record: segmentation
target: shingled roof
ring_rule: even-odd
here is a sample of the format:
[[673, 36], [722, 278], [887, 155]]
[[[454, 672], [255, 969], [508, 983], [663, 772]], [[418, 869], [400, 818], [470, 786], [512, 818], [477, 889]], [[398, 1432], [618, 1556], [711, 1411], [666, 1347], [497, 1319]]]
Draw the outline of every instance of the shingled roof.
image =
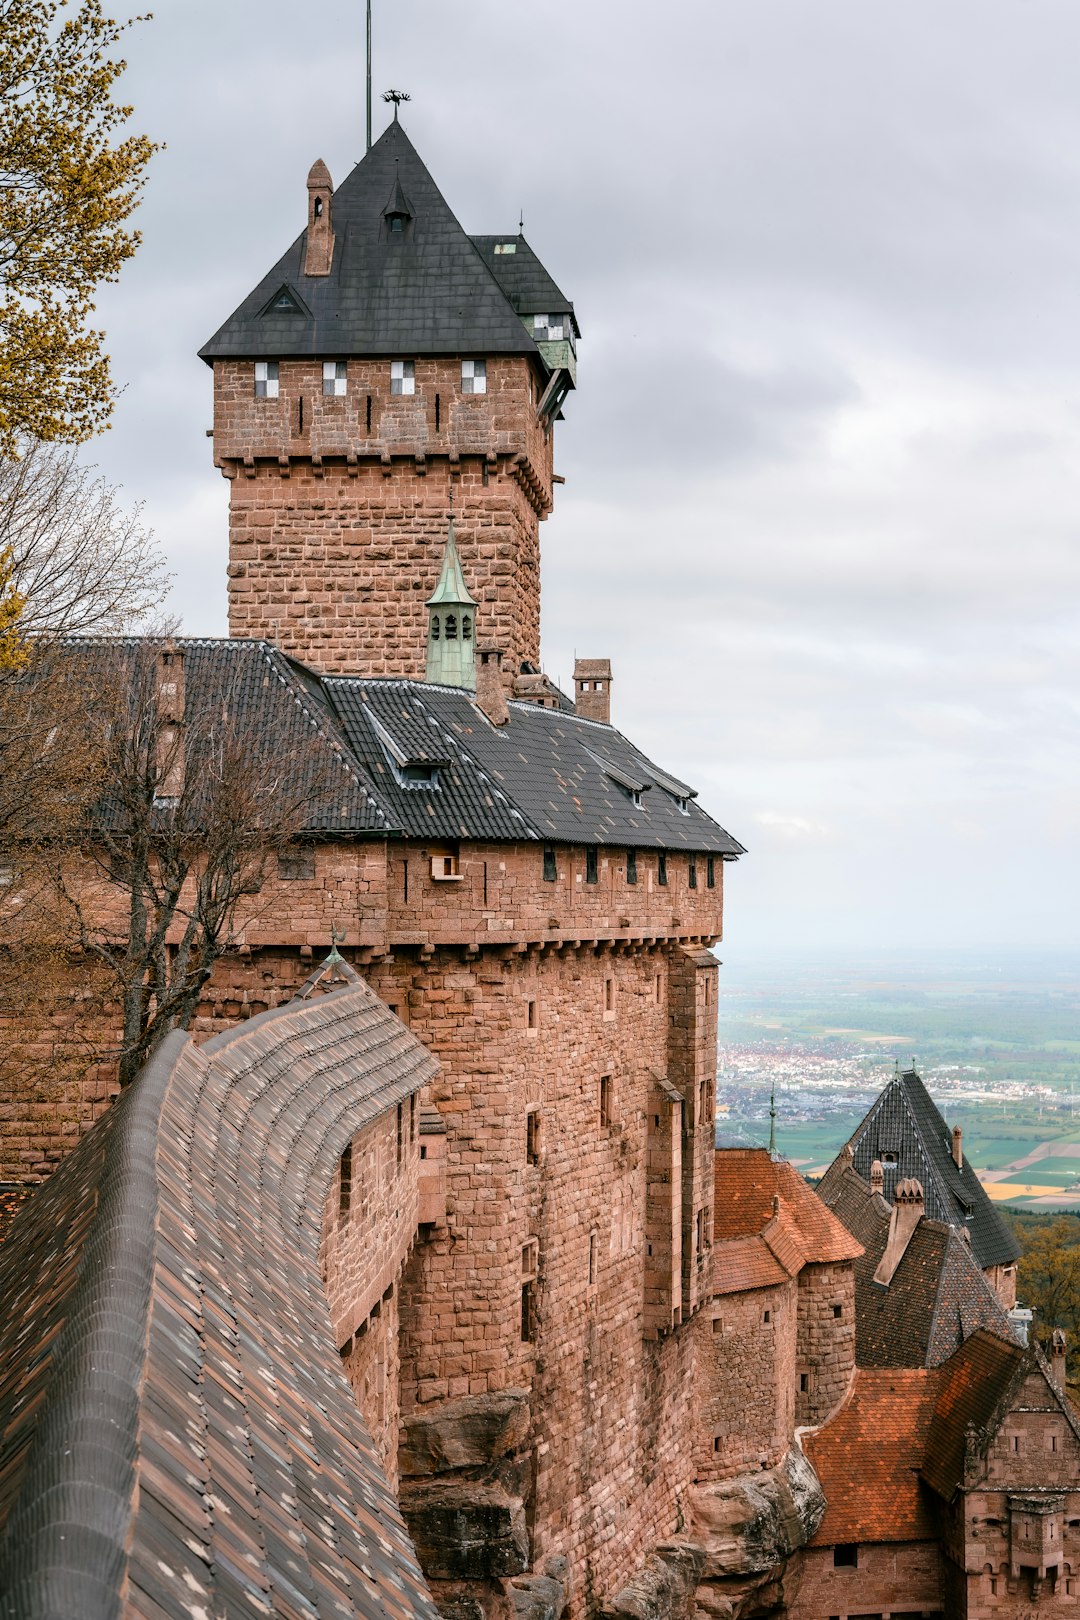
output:
[[828, 1504], [824, 1517], [810, 1544], [816, 1546], [850, 1543], [884, 1543], [934, 1540], [938, 1535], [931, 1504], [917, 1472], [934, 1412], [941, 1375], [923, 1370], [867, 1370], [859, 1368], [847, 1400], [826, 1425], [805, 1437], [805, 1451], [816, 1471]]
[[131, 1087], [15, 1220], [0, 1256], [0, 1594], [0, 1615], [41, 1620], [267, 1616], [438, 1620], [380, 1460], [342, 1369], [319, 1272], [323, 1201], [342, 1147], [363, 1124], [431, 1080], [437, 1064], [365, 984], [354, 981], [318, 1000], [267, 1012], [201, 1048], [175, 1032]]
[[714, 1156], [714, 1204], [710, 1288], [714, 1296], [779, 1285], [797, 1276], [805, 1265], [856, 1259], [863, 1251], [838, 1219], [826, 1210], [791, 1165], [761, 1149], [718, 1149]]
[[1003, 1306], [981, 1269], [962, 1230], [925, 1217], [919, 1221], [888, 1286], [872, 1280], [886, 1248], [890, 1222], [890, 1207], [850, 1165], [837, 1163], [826, 1190], [823, 1182], [817, 1193], [865, 1250], [856, 1263], [856, 1363], [861, 1367], [884, 1368], [934, 1367], [947, 1360], [980, 1327], [1011, 1343], [1015, 1338]]
[[[331, 213], [335, 244], [330, 274], [312, 277], [304, 273], [305, 230], [200, 351], [202, 359], [310, 356], [540, 353], [506, 291], [490, 267], [488, 249], [481, 250], [461, 227], [399, 122], [392, 123], [332, 195]], [[391, 233], [384, 215], [400, 188], [405, 194], [410, 215], [402, 232]], [[529, 249], [522, 251], [522, 266], [531, 261], [518, 295], [552, 282]], [[295, 309], [285, 314], [271, 307], [285, 288]]]
[[[1017, 1261], [1021, 1247], [1000, 1214], [994, 1208], [966, 1155], [961, 1169], [953, 1161], [951, 1132], [916, 1071], [910, 1070], [891, 1078], [849, 1141], [856, 1171], [868, 1183], [874, 1160], [882, 1162], [887, 1198], [898, 1181], [912, 1177], [923, 1185], [927, 1216], [957, 1228], [967, 1228], [978, 1265], [983, 1269]], [[834, 1181], [845, 1163], [843, 1151], [823, 1177], [818, 1190], [828, 1204]]]

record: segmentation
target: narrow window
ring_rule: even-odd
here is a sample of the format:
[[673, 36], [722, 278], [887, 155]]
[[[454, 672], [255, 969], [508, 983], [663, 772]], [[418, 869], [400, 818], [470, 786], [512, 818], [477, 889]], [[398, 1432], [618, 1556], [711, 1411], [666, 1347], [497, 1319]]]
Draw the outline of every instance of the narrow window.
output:
[[366, 397], [366, 432], [370, 435], [372, 426], [372, 397], [369, 393]]
[[315, 198], [314, 207], [313, 211], [315, 220], [321, 218], [323, 211], [323, 202], [322, 198]]
[[411, 1093], [410, 1098], [410, 1144], [415, 1143], [416, 1135], [416, 1117], [417, 1113], [416, 1102], [416, 1093]]
[[799, 1375], [799, 1386], [801, 1394], [809, 1392], [809, 1374], [804, 1372]]
[[486, 394], [486, 360], [463, 360], [461, 364], [461, 388], [463, 394]]
[[770, 1324], [771, 1320], [771, 1311], [769, 1309], [764, 1310], [762, 1320], [764, 1325]]
[[662, 996], [662, 975], [658, 972], [655, 976], [654, 987], [654, 998], [657, 1005], [661, 1004]]
[[396, 1145], [397, 1163], [400, 1168], [402, 1162], [404, 1143], [404, 1105], [400, 1101], [397, 1106], [397, 1118]]
[[612, 1078], [609, 1074], [601, 1077], [599, 1088], [599, 1112], [600, 1128], [605, 1129], [610, 1127], [612, 1120]]
[[553, 846], [545, 846], [543, 853], [543, 881], [548, 882], [557, 882], [557, 866], [555, 852]]
[[540, 1163], [541, 1143], [541, 1114], [539, 1109], [529, 1110], [526, 1119], [526, 1152], [527, 1164], [536, 1165]]
[[352, 1167], [352, 1145], [351, 1140], [346, 1146], [341, 1154], [339, 1174], [339, 1217], [342, 1221], [348, 1217], [351, 1203]]
[[302, 394], [298, 399], [298, 433], [302, 434], [304, 430], [304, 402]]
[[255, 391], [255, 398], [277, 398], [279, 393], [279, 363], [275, 361], [256, 361], [254, 367]]
[[338, 397], [345, 396], [347, 389], [347, 363], [343, 361], [323, 361], [323, 396]]
[[657, 862], [657, 881], [659, 886], [667, 886], [668, 882], [667, 867], [667, 859], [666, 852], [661, 851], [658, 855]]
[[457, 639], [458, 633], [457, 619], [455, 614], [447, 614], [445, 620], [445, 637], [448, 641]]
[[711, 854], [706, 857], [706, 886], [709, 888], [715, 888], [716, 884], [715, 873], [715, 857]]
[[698, 1210], [696, 1217], [696, 1230], [695, 1235], [696, 1247], [696, 1251], [699, 1256], [703, 1253], [704, 1247], [705, 1221], [704, 1210]]
[[521, 1325], [520, 1329], [522, 1342], [536, 1342], [536, 1286], [538, 1251], [537, 1240], [532, 1240], [521, 1247]]
[[441, 632], [440, 619], [440, 615], [434, 615], [432, 619], [432, 637], [433, 641], [439, 641]]
[[598, 854], [595, 846], [586, 846], [586, 883], [595, 885], [598, 881]]
[[596, 1275], [597, 1238], [594, 1230], [589, 1237], [589, 1249], [588, 1276], [589, 1286], [595, 1285]]
[[703, 1078], [699, 1084], [698, 1124], [702, 1125], [707, 1122], [708, 1080]]
[[527, 1030], [533, 1033], [537, 1032], [539, 1028], [538, 1005], [538, 1001], [534, 998], [530, 998], [527, 1002]]
[[441, 395], [437, 392], [435, 395], [435, 429], [437, 433], [441, 431]]
[[605, 1017], [614, 1017], [615, 1009], [615, 982], [613, 977], [606, 977], [604, 983], [604, 1009]]
[[697, 865], [696, 858], [691, 856], [689, 860], [688, 873], [688, 885], [690, 889], [697, 889]]
[[842, 1317], [843, 1309], [841, 1304], [834, 1304], [832, 1308], [833, 1319], [839, 1319]]
[[409, 863], [405, 859], [402, 864], [403, 868], [403, 902], [407, 904], [409, 899]]
[[466, 614], [462, 616], [462, 640], [467, 641], [472, 640], [472, 621], [470, 615]]
[[1011, 1437], [1011, 1450], [1015, 1453], [1019, 1453], [1020, 1449], [1020, 1437], [1018, 1434]]
[[637, 850], [628, 848], [626, 856], [626, 879], [627, 883], [632, 885], [636, 884], [638, 879], [637, 868]]
[[721, 1445], [722, 1441], [720, 1436], [714, 1436], [713, 1441], [713, 1447], [714, 1453], [719, 1453], [721, 1449]]
[[392, 360], [390, 370], [392, 395], [413, 395], [415, 391], [415, 363], [410, 360]]

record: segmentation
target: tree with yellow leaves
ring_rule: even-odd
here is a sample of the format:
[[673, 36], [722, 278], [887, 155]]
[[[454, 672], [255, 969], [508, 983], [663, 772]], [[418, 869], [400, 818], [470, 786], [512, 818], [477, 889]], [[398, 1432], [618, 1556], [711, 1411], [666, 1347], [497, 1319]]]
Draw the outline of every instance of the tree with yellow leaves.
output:
[[0, 456], [15, 456], [22, 433], [43, 440], [84, 441], [103, 427], [115, 401], [108, 360], [102, 349], [103, 334], [87, 325], [99, 285], [112, 281], [138, 245], [139, 235], [126, 224], [136, 205], [154, 144], [145, 136], [120, 133], [133, 110], [112, 100], [113, 88], [126, 63], [113, 54], [122, 33], [140, 17], [118, 22], [103, 13], [101, 0], [0, 0]]
[[0, 674], [24, 668], [27, 658], [27, 650], [21, 620], [25, 604], [25, 596], [16, 589], [13, 580], [15, 564], [12, 549], [8, 547], [0, 551]]

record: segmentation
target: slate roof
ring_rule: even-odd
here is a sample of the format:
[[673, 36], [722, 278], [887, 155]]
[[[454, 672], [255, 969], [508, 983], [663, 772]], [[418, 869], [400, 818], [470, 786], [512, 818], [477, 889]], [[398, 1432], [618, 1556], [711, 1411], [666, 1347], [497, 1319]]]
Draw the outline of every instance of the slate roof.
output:
[[[399, 122], [386, 130], [333, 194], [331, 213], [335, 244], [330, 275], [304, 276], [305, 230], [200, 351], [202, 359], [304, 356], [540, 354], [484, 254], [462, 229]], [[401, 233], [390, 233], [384, 214], [400, 184], [412, 215]], [[282, 287], [289, 289], [298, 307], [298, 313], [267, 312]]]
[[0, 1615], [40, 1620], [171, 1620], [205, 1613], [227, 1620], [258, 1616], [438, 1620], [381, 1463], [341, 1367], [318, 1266], [323, 1200], [343, 1145], [362, 1124], [430, 1081], [437, 1064], [355, 974], [343, 989], [262, 1015], [200, 1048], [176, 1031], [137, 1080], [17, 1217], [0, 1254], [0, 1288], [6, 1309], [0, 1329]]
[[804, 1448], [820, 1480], [828, 1505], [821, 1524], [811, 1540], [810, 1546], [935, 1540], [938, 1534], [930, 1500], [917, 1473], [935, 1408], [935, 1400], [941, 1375], [921, 1369], [888, 1371], [859, 1369], [847, 1400], [827, 1425], [805, 1436]]
[[[491, 840], [512, 839], [692, 850], [735, 859], [744, 849], [691, 798], [682, 813], [677, 796], [659, 783], [670, 780], [613, 727], [531, 704], [511, 702], [509, 723], [496, 729], [464, 690], [415, 682], [329, 677], [324, 682], [355, 758], [363, 763], [373, 794], [389, 819], [412, 835]], [[371, 715], [419, 759], [447, 760], [437, 788], [401, 787], [387, 763]], [[640, 808], [612, 772], [644, 785]]]
[[[320, 676], [263, 641], [176, 638], [184, 654], [186, 701], [193, 716], [226, 694], [257, 740], [269, 736], [286, 769], [308, 771], [314, 783], [307, 832], [347, 838], [402, 836], [454, 840], [561, 842], [695, 851], [735, 859], [744, 848], [689, 797], [680, 811], [678, 785], [612, 727], [528, 703], [511, 702], [508, 724], [493, 728], [466, 690], [417, 682]], [[69, 656], [80, 663], [78, 679], [86, 681], [137, 658], [138, 640], [74, 640], [68, 642]], [[434, 768], [437, 782], [403, 784], [400, 760]], [[644, 784], [639, 808], [618, 777]]]
[[[571, 301], [559, 289], [522, 234], [500, 236], [484, 235], [471, 237], [472, 242], [519, 315], [570, 312], [575, 336], [581, 336]], [[513, 243], [513, 253], [496, 253], [496, 247]]]
[[856, 1362], [859, 1367], [888, 1368], [934, 1367], [947, 1360], [980, 1327], [1011, 1343], [1015, 1340], [1005, 1309], [984, 1274], [962, 1232], [944, 1223], [924, 1217], [917, 1226], [888, 1286], [872, 1281], [887, 1244], [891, 1209], [849, 1165], [831, 1176], [829, 1189], [819, 1186], [818, 1193], [865, 1250], [855, 1265], [856, 1295]]
[[[951, 1132], [917, 1073], [910, 1070], [891, 1079], [849, 1140], [856, 1171], [868, 1183], [872, 1164], [887, 1152], [897, 1155], [895, 1164], [883, 1164], [887, 1199], [898, 1180], [912, 1177], [923, 1183], [928, 1217], [969, 1231], [974, 1254], [981, 1268], [1016, 1262], [1021, 1251], [1018, 1242], [984, 1191], [966, 1154], [961, 1170], [953, 1161]], [[833, 1181], [842, 1166], [843, 1151], [819, 1183], [818, 1191], [828, 1204]]]

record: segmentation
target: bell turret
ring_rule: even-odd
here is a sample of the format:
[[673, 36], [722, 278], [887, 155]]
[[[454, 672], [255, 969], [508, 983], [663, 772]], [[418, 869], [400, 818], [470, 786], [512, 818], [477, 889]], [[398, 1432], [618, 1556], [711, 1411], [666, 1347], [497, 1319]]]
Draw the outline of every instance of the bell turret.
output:
[[476, 688], [475, 616], [477, 604], [466, 586], [456, 546], [453, 520], [451, 517], [440, 577], [434, 593], [427, 600], [428, 628], [426, 680], [435, 684], [460, 687], [474, 692]]

